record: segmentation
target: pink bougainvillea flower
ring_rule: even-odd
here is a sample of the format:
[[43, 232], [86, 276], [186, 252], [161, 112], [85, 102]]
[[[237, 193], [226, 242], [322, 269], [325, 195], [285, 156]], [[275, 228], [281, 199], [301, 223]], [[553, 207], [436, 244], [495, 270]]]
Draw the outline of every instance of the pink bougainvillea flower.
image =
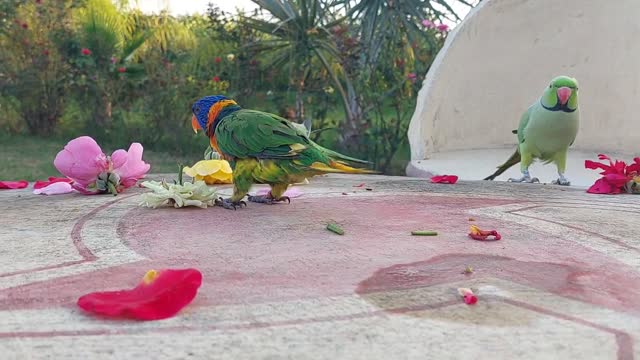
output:
[[22, 189], [27, 187], [28, 185], [28, 181], [24, 180], [21, 180], [17, 181], [0, 181], [0, 189]]
[[85, 311], [108, 317], [127, 318], [142, 320], [156, 320], [168, 318], [174, 316], [194, 299], [202, 282], [202, 273], [195, 269], [168, 269], [158, 271], [152, 270], [148, 271], [139, 285], [130, 290], [125, 290], [89, 293], [78, 298], [77, 305]]
[[111, 157], [113, 172], [119, 176], [121, 187], [128, 188], [136, 184], [139, 179], [143, 178], [150, 168], [150, 165], [142, 160], [143, 146], [139, 143], [132, 143], [128, 151], [121, 149], [115, 151]]
[[449, 26], [445, 24], [441, 24], [436, 26], [436, 29], [441, 32], [447, 32], [449, 30]]
[[92, 54], [91, 50], [90, 50], [87, 48], [83, 48], [82, 47], [81, 52], [83, 55], [88, 56]]
[[[501, 235], [495, 230], [488, 231], [484, 230], [482, 230], [478, 227], [475, 225], [471, 225], [470, 227], [470, 231], [468, 235], [471, 238], [475, 240], [484, 241], [494, 241], [501, 240]], [[493, 239], [490, 239], [489, 236], [493, 236]]]
[[36, 189], [40, 189], [48, 186], [54, 183], [61, 182], [71, 183], [74, 181], [66, 177], [49, 177], [48, 180], [39, 180], [35, 182], [33, 188]]
[[435, 176], [431, 178], [431, 182], [434, 183], [444, 183], [455, 184], [458, 180], [458, 176], [454, 175], [438, 175], [440, 176]]
[[427, 19], [423, 19], [421, 23], [425, 28], [430, 29], [435, 28], [435, 24], [431, 21]]
[[54, 165], [60, 173], [73, 180], [73, 187], [78, 190], [84, 193], [96, 193], [99, 191], [93, 186], [89, 185], [95, 185], [98, 175], [109, 170], [109, 163], [107, 157], [95, 140], [87, 136], [83, 136], [72, 140], [67, 144], [63, 150], [58, 153], [54, 161]]
[[603, 175], [586, 191], [590, 193], [601, 194], [619, 194], [628, 191], [627, 184], [636, 176], [640, 173], [640, 158], [634, 158], [634, 163], [628, 165], [623, 161], [617, 160], [613, 161], [610, 157], [600, 153], [597, 157], [601, 160], [606, 160], [609, 164], [589, 160], [585, 160], [585, 168], [590, 169], [601, 169], [600, 175]]
[[37, 195], [39, 194], [44, 195], [54, 195], [65, 194], [73, 192], [73, 188], [71, 184], [67, 182], [53, 182], [46, 186], [40, 188], [34, 189], [33, 193]]
[[[293, 187], [289, 189], [282, 195], [287, 197], [292, 198], [300, 197], [303, 193], [303, 192], [294, 187]], [[262, 188], [264, 189], [259, 189], [256, 194], [257, 196], [261, 196], [270, 194], [270, 189], [266, 188]]]
[[478, 300], [476, 296], [471, 289], [467, 288], [458, 288], [458, 293], [462, 296], [465, 303], [469, 305], [473, 305], [477, 303]]

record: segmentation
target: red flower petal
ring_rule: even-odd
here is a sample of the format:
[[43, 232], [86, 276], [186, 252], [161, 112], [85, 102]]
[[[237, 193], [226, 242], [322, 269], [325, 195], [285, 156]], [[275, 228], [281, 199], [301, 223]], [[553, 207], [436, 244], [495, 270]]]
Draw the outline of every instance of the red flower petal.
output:
[[621, 188], [615, 186], [606, 179], [608, 178], [603, 177], [595, 182], [587, 191], [588, 193], [603, 194], [618, 194], [622, 192]]
[[0, 181], [0, 189], [20, 189], [25, 188], [28, 186], [28, 182], [24, 180], [21, 180], [17, 181]]
[[[482, 241], [494, 241], [501, 240], [501, 235], [495, 230], [491, 230], [489, 231], [485, 230], [481, 230], [480, 228], [475, 225], [471, 225], [469, 234], [467, 235], [471, 238], [475, 240]], [[493, 236], [493, 239], [489, 239], [489, 236]]]
[[39, 180], [35, 182], [33, 188], [36, 189], [40, 189], [45, 187], [51, 184], [59, 182], [63, 182], [72, 183], [72, 180], [68, 178], [64, 177], [49, 177], [48, 180], [49, 181]]
[[357, 185], [352, 186], [354, 187], [356, 187], [360, 188], [365, 186], [365, 183], [361, 183]]
[[135, 289], [92, 293], [84, 295], [78, 299], [77, 303], [79, 307], [86, 311], [109, 317], [122, 317], [143, 320], [157, 320], [171, 317], [175, 315], [195, 298], [202, 281], [202, 275], [197, 269], [187, 269], [179, 270], [167, 269], [157, 272], [151, 271], [146, 274], [144, 279]]
[[458, 180], [458, 176], [454, 175], [442, 175], [438, 176], [435, 176], [431, 178], [431, 182], [434, 183], [444, 183], [455, 184]]
[[469, 305], [473, 305], [477, 303], [478, 299], [477, 298], [474, 294], [472, 294], [466, 293], [463, 298], [465, 303]]
[[627, 166], [626, 173], [627, 171], [627, 175], [637, 174], [640, 173], [640, 157], [636, 157], [635, 159], [634, 157], [634, 163]]

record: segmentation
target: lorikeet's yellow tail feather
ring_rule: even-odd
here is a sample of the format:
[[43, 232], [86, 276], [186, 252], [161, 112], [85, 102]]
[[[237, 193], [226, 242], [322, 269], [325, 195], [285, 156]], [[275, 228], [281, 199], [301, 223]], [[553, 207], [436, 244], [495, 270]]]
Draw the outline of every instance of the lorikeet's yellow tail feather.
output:
[[309, 167], [312, 169], [318, 171], [330, 173], [338, 173], [361, 174], [378, 174], [379, 172], [373, 170], [354, 168], [345, 164], [341, 162], [335, 161], [331, 161], [328, 165], [324, 163], [319, 162], [315, 162]]

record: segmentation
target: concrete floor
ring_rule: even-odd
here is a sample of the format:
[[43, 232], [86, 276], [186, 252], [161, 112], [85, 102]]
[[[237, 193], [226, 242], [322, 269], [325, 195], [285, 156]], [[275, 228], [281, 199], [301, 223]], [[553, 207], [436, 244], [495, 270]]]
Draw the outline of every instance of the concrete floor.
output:
[[[454, 174], [465, 180], [481, 180], [495, 172], [497, 166], [501, 165], [513, 154], [515, 147], [502, 148], [453, 151], [433, 154], [429, 160], [414, 160], [407, 166], [407, 175], [417, 177], [430, 177], [434, 174]], [[597, 157], [598, 153], [593, 151], [569, 150], [565, 176], [571, 181], [571, 185], [582, 188], [588, 188], [600, 177], [599, 171], [584, 168], [584, 160], [591, 160], [598, 161]], [[530, 168], [531, 177], [538, 177], [542, 183], [549, 183], [558, 178], [556, 166], [552, 164], [545, 165], [536, 161]], [[517, 178], [521, 176], [519, 164], [514, 166], [497, 178], [496, 181], [506, 181], [511, 177]], [[629, 162], [633, 161], [634, 155], [630, 154], [606, 154], [613, 158]]]
[[[3, 210], [0, 219], [0, 354], [2, 359], [533, 359], [632, 359], [640, 353], [640, 244], [636, 220], [640, 211], [639, 198], [631, 195], [607, 196], [587, 194], [583, 189], [497, 182], [461, 182], [455, 185], [433, 184], [423, 179], [374, 176], [331, 176], [312, 179], [311, 185], [299, 186], [304, 194], [289, 205], [253, 205], [234, 212], [222, 209], [149, 209], [138, 207], [140, 189], [133, 189], [117, 197], [69, 195], [50, 197], [32, 195], [29, 189], [0, 191]], [[204, 275], [203, 284], [195, 301], [174, 318], [153, 322], [100, 319], [83, 313], [74, 305], [78, 297], [88, 292], [133, 287], [147, 270], [167, 268], [197, 267]], [[476, 242], [467, 237], [469, 224], [499, 231], [503, 237], [497, 242]], [[456, 291], [460, 286], [472, 288], [480, 299], [474, 307], [464, 304]], [[341, 237], [324, 229], [329, 220], [339, 223], [347, 233]], [[438, 237], [411, 237], [411, 230], [436, 230]], [[467, 266], [473, 267], [473, 274], [463, 274]], [[352, 187], [364, 181], [365, 187]]]

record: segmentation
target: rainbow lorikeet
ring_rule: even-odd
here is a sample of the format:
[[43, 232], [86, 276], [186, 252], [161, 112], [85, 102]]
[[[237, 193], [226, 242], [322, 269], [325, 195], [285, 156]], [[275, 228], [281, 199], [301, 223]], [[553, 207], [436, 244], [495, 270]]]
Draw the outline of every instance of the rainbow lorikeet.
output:
[[541, 97], [535, 101], [521, 117], [518, 129], [511, 131], [518, 136], [518, 147], [512, 156], [503, 164], [499, 166], [497, 171], [483, 180], [492, 180], [520, 161], [522, 177], [508, 179], [513, 182], [537, 182], [540, 180], [531, 177], [528, 168], [536, 158], [546, 163], [555, 162], [559, 178], [552, 183], [562, 185], [570, 185], [569, 180], [564, 177], [568, 149], [573, 143], [577, 135], [579, 127], [578, 84], [577, 79], [564, 76], [560, 76], [553, 79], [544, 91]]
[[210, 139], [211, 147], [229, 161], [233, 169], [234, 188], [232, 198], [218, 200], [217, 204], [227, 209], [234, 209], [241, 205], [247, 205], [242, 200], [254, 183], [267, 183], [271, 188], [269, 195], [259, 196], [249, 196], [248, 201], [271, 204], [283, 201], [291, 202], [289, 198], [283, 195], [290, 184], [302, 182], [307, 178], [326, 173], [375, 173], [374, 171], [347, 166], [347, 162], [367, 164], [368, 162], [346, 156], [320, 146], [309, 139], [308, 132], [304, 127], [276, 115], [254, 110], [242, 109], [235, 101], [220, 95], [202, 97], [192, 105], [192, 125], [195, 132], [202, 129]]

